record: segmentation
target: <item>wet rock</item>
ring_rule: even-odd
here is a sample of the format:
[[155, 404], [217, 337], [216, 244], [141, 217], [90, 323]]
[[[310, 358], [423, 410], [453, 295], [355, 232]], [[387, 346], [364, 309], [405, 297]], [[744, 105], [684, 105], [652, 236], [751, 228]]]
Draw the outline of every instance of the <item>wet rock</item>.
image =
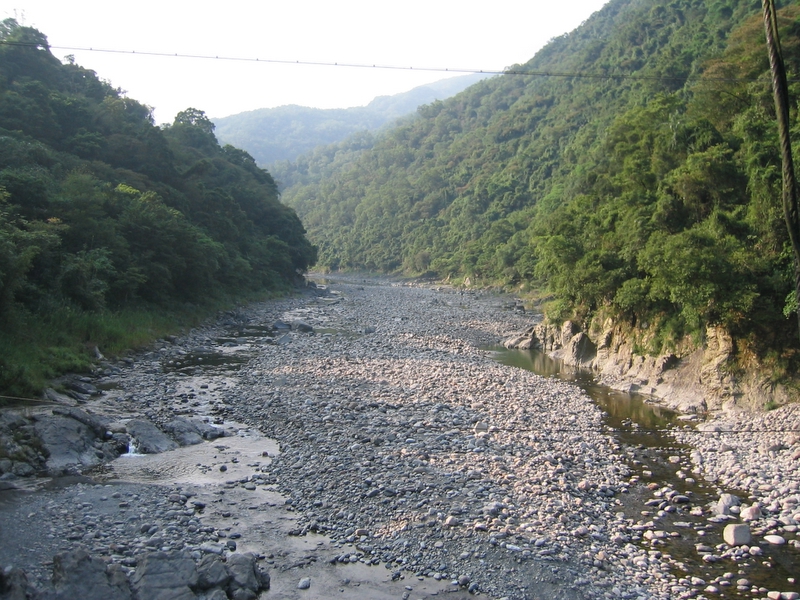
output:
[[151, 422], [143, 419], [134, 419], [127, 422], [126, 426], [129, 434], [136, 439], [138, 451], [143, 454], [155, 454], [165, 452], [177, 448], [178, 444], [169, 437]]
[[303, 321], [296, 321], [292, 323], [292, 329], [293, 329], [302, 333], [312, 333], [314, 330], [313, 326], [312, 326], [307, 323]]

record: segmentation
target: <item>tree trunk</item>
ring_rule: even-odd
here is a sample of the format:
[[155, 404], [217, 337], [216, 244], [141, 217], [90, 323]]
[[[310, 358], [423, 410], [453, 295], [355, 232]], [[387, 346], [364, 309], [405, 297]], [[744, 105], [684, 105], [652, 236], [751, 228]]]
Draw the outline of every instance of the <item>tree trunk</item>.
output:
[[782, 158], [783, 190], [782, 199], [784, 216], [793, 252], [794, 265], [795, 299], [797, 305], [798, 333], [800, 337], [800, 217], [798, 213], [798, 194], [794, 168], [790, 136], [788, 86], [779, 40], [774, 0], [762, 0], [766, 37], [772, 76], [772, 82]]

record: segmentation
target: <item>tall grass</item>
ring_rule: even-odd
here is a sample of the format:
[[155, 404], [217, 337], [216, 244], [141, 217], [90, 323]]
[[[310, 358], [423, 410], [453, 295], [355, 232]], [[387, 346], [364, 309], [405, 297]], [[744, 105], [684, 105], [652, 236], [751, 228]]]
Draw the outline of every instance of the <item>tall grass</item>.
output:
[[142, 347], [167, 335], [177, 334], [199, 324], [220, 310], [227, 309], [238, 303], [256, 301], [274, 297], [279, 294], [263, 292], [234, 298], [211, 299], [200, 305], [186, 305], [177, 308], [143, 307], [115, 311], [87, 312], [68, 306], [53, 307], [44, 314], [16, 313], [0, 325], [0, 407], [8, 397], [31, 398], [38, 396], [53, 378], [66, 373], [85, 373], [90, 371], [96, 362], [94, 350], [96, 346], [104, 356], [111, 358]]

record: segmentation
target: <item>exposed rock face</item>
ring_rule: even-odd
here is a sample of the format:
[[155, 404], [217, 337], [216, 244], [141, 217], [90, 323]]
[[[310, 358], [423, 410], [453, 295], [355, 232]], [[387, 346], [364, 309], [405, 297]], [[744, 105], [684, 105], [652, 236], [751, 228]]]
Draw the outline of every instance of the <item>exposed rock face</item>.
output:
[[600, 383], [621, 391], [638, 392], [659, 398], [668, 406], [682, 412], [704, 412], [710, 410], [739, 408], [760, 409], [769, 398], [781, 403], [789, 399], [787, 391], [770, 383], [755, 370], [735, 378], [727, 369], [736, 351], [734, 341], [728, 333], [721, 328], [709, 327], [706, 332], [705, 341], [701, 348], [664, 353], [658, 356], [643, 355], [637, 352], [629, 330], [607, 319], [603, 324], [593, 323], [588, 332], [581, 331], [575, 323], [567, 321], [559, 328], [552, 324], [541, 322], [510, 338], [503, 344], [508, 348], [539, 350], [563, 361], [565, 365], [589, 368], [596, 372]]
[[116, 565], [107, 566], [103, 560], [92, 557], [84, 550], [57, 554], [53, 560], [53, 582], [56, 594], [44, 596], [56, 600], [73, 600], [77, 598], [84, 600], [131, 600], [131, 593], [127, 578], [123, 571]]
[[554, 357], [561, 358], [567, 365], [586, 367], [592, 366], [594, 360], [597, 352], [597, 348], [588, 335], [582, 332], [579, 332], [569, 337], [561, 349], [553, 353]]
[[191, 600], [197, 598], [192, 589], [197, 587], [199, 578], [197, 568], [193, 560], [187, 554], [158, 552], [146, 555], [137, 567], [136, 571], [131, 578], [131, 583], [137, 597], [141, 599], [162, 600], [173, 600], [182, 599]]
[[135, 437], [139, 453], [159, 453], [223, 436], [225, 431], [199, 420], [176, 417], [163, 425], [163, 431], [147, 419], [134, 419], [124, 423], [112, 423], [108, 419], [74, 407], [55, 407], [51, 414], [26, 417], [11, 412], [0, 415], [0, 489], [14, 487], [13, 480], [19, 477], [28, 477], [45, 473], [51, 476], [79, 473], [120, 456], [128, 451], [131, 436]]
[[8, 600], [195, 600], [199, 598], [232, 599], [247, 598], [253, 600], [270, 587], [270, 576], [257, 562], [255, 555], [248, 553], [230, 555], [226, 561], [217, 556], [206, 556], [198, 563], [186, 552], [156, 552], [140, 556], [136, 569], [129, 575], [117, 564], [108, 564], [100, 558], [92, 557], [84, 548], [72, 551], [58, 554], [53, 558], [52, 588], [40, 589], [30, 584], [24, 570], [13, 568], [0, 570], [0, 598]]
[[98, 417], [78, 408], [56, 407], [51, 415], [35, 417], [34, 429], [39, 442], [48, 454], [46, 465], [48, 472], [55, 475], [75, 470], [80, 470], [98, 465], [104, 460], [111, 460], [120, 454], [119, 440], [114, 440], [107, 431], [105, 421]]

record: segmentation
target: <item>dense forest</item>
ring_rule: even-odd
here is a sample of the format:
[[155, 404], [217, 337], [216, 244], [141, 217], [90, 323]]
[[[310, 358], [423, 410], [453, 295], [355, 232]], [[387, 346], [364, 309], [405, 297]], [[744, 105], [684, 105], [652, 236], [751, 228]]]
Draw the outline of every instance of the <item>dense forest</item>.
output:
[[337, 109], [322, 109], [291, 105], [272, 108], [264, 108], [215, 119], [216, 135], [221, 141], [247, 150], [260, 166], [271, 168], [278, 162], [291, 161], [301, 154], [312, 150], [318, 146], [336, 143], [357, 132], [372, 131], [389, 125], [399, 118], [414, 113], [419, 106], [448, 98], [487, 76], [482, 74], [469, 74], [419, 86], [401, 94], [377, 97], [365, 106]]
[[[613, 0], [576, 30], [552, 41], [527, 63], [510, 68], [510, 73], [478, 83], [450, 99], [421, 107], [417, 118], [372, 140], [355, 138], [301, 157], [293, 164], [284, 200], [296, 209], [320, 251], [320, 264], [331, 269], [358, 269], [426, 275], [545, 291], [549, 316], [588, 324], [592, 317], [608, 315], [651, 330], [649, 351], [657, 352], [688, 338], [700, 343], [708, 325], [724, 326], [736, 339], [740, 353], [788, 365], [797, 345], [796, 322], [787, 318], [794, 311], [791, 252], [781, 210], [781, 168], [763, 23], [758, 0]], [[779, 22], [793, 101], [792, 124], [798, 134], [797, 99], [800, 95], [800, 6], [783, 2]]]
[[295, 212], [281, 203], [275, 182], [246, 152], [217, 142], [213, 125], [203, 112], [190, 108], [178, 114], [170, 127], [156, 127], [149, 109], [70, 60], [63, 63], [51, 55], [45, 35], [8, 19], [0, 23], [0, 393], [31, 393], [47, 375], [85, 364], [85, 346], [115, 343], [114, 332], [100, 330], [105, 322], [122, 329], [136, 328], [124, 318], [180, 310], [287, 288], [317, 257]]

